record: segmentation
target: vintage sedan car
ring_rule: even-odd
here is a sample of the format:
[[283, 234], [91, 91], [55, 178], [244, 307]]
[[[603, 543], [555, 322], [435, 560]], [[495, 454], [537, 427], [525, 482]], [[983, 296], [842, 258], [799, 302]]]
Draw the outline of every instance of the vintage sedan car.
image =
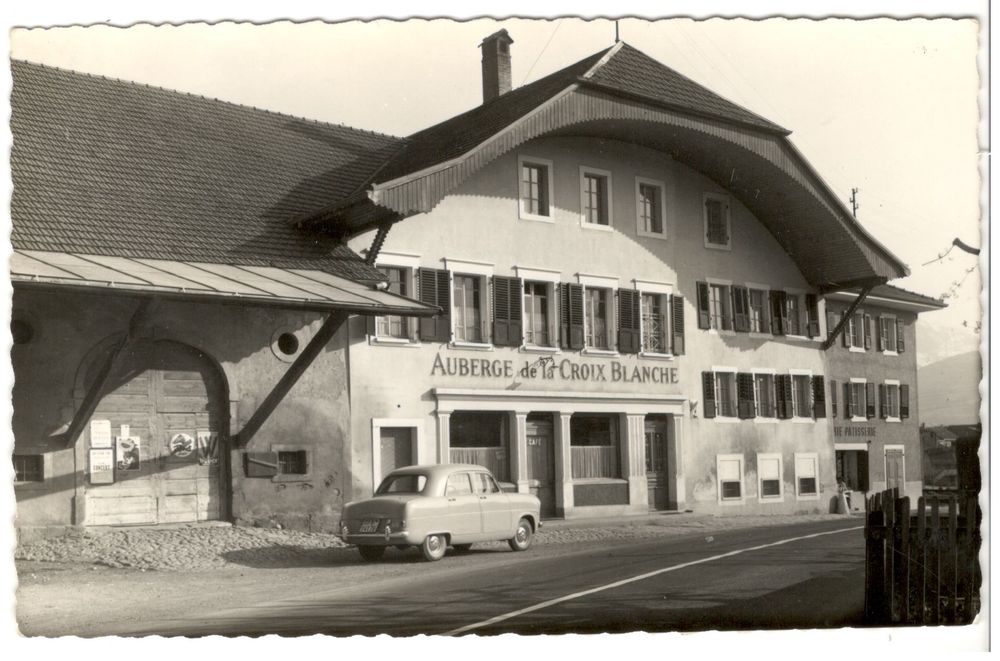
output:
[[534, 533], [541, 527], [539, 499], [533, 495], [503, 492], [491, 473], [482, 466], [467, 464], [444, 464], [400, 468], [389, 473], [370, 499], [349, 503], [345, 506], [339, 528], [341, 538], [347, 543], [356, 545], [364, 560], [380, 559], [389, 545], [403, 548], [418, 546], [426, 560], [435, 561], [443, 557], [448, 546], [460, 552], [466, 551], [476, 542], [507, 540], [512, 550], [521, 551], [529, 549]]

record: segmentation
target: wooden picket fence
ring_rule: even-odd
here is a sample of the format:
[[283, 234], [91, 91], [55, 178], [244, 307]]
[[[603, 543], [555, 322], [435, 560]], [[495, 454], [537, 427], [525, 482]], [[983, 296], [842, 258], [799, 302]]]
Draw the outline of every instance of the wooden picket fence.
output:
[[896, 489], [874, 495], [866, 500], [866, 576], [865, 613], [867, 621], [874, 625], [904, 624], [923, 625], [972, 623], [980, 608], [980, 588], [982, 577], [979, 561], [981, 513], [975, 493], [919, 497], [915, 511], [911, 511], [909, 497], [899, 498]]

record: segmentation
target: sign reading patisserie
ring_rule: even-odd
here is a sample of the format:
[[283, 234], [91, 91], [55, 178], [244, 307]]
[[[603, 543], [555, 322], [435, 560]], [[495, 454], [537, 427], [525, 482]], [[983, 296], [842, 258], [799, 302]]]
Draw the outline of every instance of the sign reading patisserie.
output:
[[446, 357], [436, 354], [430, 376], [451, 376], [475, 378], [532, 379], [548, 381], [585, 381], [589, 382], [679, 384], [678, 368], [669, 366], [628, 365], [616, 360], [599, 363], [582, 363], [566, 358], [560, 359], [544, 358], [533, 361], [525, 360], [475, 358], [465, 357]]

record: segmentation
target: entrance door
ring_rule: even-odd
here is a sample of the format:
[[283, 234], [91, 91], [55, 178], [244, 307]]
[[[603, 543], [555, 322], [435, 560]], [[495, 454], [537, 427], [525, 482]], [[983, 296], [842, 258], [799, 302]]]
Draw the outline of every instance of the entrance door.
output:
[[541, 500], [541, 515], [552, 517], [555, 513], [555, 482], [552, 414], [539, 414], [533, 413], [527, 416], [526, 425], [527, 472], [529, 491]]
[[[224, 493], [220, 473], [225, 451], [220, 439], [227, 426], [224, 385], [214, 366], [199, 351], [171, 342], [141, 341], [129, 350], [105, 387], [105, 392], [91, 420], [111, 428], [111, 441], [115, 454], [114, 483], [105, 485], [86, 484], [86, 523], [93, 525], [147, 524], [202, 521], [222, 518]], [[88, 432], [88, 447], [102, 444]]]
[[663, 510], [669, 508], [668, 441], [668, 417], [664, 415], [647, 415], [645, 421], [645, 446], [648, 504], [651, 509]]
[[392, 470], [413, 464], [412, 440], [413, 429], [409, 427], [381, 427], [380, 432], [380, 453], [382, 474], [379, 476], [380, 480]]
[[887, 448], [885, 451], [886, 477], [887, 489], [897, 488], [901, 497], [905, 492], [905, 480], [904, 453], [902, 449], [891, 449]]

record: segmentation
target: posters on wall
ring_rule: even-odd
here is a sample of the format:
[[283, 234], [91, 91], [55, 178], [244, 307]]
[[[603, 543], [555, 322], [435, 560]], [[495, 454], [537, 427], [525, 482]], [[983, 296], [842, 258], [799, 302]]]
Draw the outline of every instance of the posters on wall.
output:
[[217, 432], [206, 430], [200, 430], [196, 431], [198, 455], [198, 464], [205, 466], [210, 466], [217, 465], [219, 460], [218, 451], [218, 443], [219, 437]]
[[89, 452], [90, 480], [91, 484], [110, 484], [114, 482], [114, 450], [110, 447], [106, 448], [92, 448]]
[[182, 459], [190, 457], [195, 452], [195, 440], [190, 434], [184, 433], [176, 433], [170, 439], [168, 443], [168, 452], [172, 458]]
[[140, 470], [140, 437], [136, 436], [125, 437], [119, 436], [116, 439], [116, 449], [117, 471], [136, 471]]
[[90, 425], [90, 444], [92, 448], [112, 448], [111, 420], [91, 420]]

